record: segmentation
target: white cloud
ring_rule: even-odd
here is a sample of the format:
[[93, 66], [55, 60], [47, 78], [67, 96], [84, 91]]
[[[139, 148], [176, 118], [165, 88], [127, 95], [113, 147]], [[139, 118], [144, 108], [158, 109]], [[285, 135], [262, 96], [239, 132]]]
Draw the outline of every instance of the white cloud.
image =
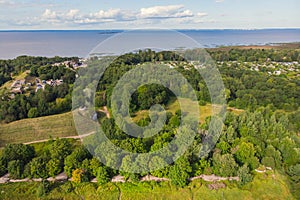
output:
[[120, 9], [110, 9], [106, 11], [102, 10], [99, 11], [94, 13], [83, 14], [82, 15], [78, 9], [72, 9], [68, 11], [64, 12], [60, 11], [61, 12], [56, 12], [49, 9], [46, 9], [41, 16], [41, 18], [37, 21], [44, 22], [63, 24], [90, 24], [103, 23], [121, 21], [126, 21], [135, 20], [136, 18], [132, 13], [123, 11]]
[[101, 19], [101, 20], [106, 19], [110, 19], [116, 21], [128, 21], [136, 19], [135, 14], [130, 11], [126, 11], [119, 9], [110, 9], [106, 11], [102, 10], [101, 10], [95, 13], [91, 13], [89, 16], [92, 18]]
[[55, 11], [51, 11], [50, 9], [46, 9], [42, 15], [42, 18], [45, 19], [56, 19], [58, 17]]
[[172, 18], [181, 18], [192, 17], [195, 15], [191, 12], [193, 11], [188, 10], [184, 10], [184, 11], [179, 12], [172, 16]]
[[224, 0], [215, 0], [216, 3], [220, 3], [224, 2]]
[[204, 17], [208, 15], [207, 13], [200, 12], [195, 15], [198, 17]]
[[140, 11], [140, 18], [175, 18], [192, 17], [193, 15], [193, 13], [189, 10], [183, 10], [184, 6], [182, 5], [171, 5], [167, 6], [157, 6], [145, 8], [141, 8]]
[[96, 13], [91, 14], [91, 16], [99, 19], [111, 19], [120, 17], [121, 15], [122, 14], [120, 9], [110, 9], [107, 11], [101, 10]]
[[66, 18], [67, 17], [71, 19], [75, 18], [78, 14], [79, 12], [79, 10], [77, 9], [73, 9], [69, 10], [66, 14]]
[[10, 6], [15, 5], [15, 2], [14, 1], [6, 0], [0, 0], [0, 5], [3, 6]]
[[100, 10], [96, 12], [84, 13], [77, 9], [73, 9], [65, 11], [59, 10], [54, 11], [54, 10], [48, 8], [39, 16], [33, 17], [26, 19], [12, 20], [14, 24], [21, 25], [29, 25], [33, 24], [35, 25], [40, 24], [42, 25], [51, 24], [59, 26], [66, 26], [87, 25], [108, 23], [112, 24], [114, 23], [121, 24], [119, 23], [128, 24], [158, 24], [171, 22], [172, 23], [176, 23], [183, 24], [192, 22], [196, 20], [198, 21], [208, 14], [201, 12], [194, 14], [191, 10], [187, 9], [182, 5], [170, 5], [168, 6], [157, 6], [145, 8], [141, 8], [140, 10], [124, 10], [116, 8], [117, 9]]

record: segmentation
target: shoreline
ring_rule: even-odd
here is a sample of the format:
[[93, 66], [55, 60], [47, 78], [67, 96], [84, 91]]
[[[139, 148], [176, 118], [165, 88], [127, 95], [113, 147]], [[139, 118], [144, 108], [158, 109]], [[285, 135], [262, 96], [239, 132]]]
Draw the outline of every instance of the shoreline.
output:
[[[248, 44], [242, 45], [221, 45], [214, 47], [203, 47], [198, 49], [204, 49], [210, 51], [214, 51], [218, 50], [223, 51], [227, 51], [233, 49], [239, 49], [246, 50], [255, 49], [253, 50], [262, 49], [268, 50], [273, 49], [278, 49], [280, 50], [285, 49], [289, 50], [290, 49], [300, 49], [300, 41], [296, 42], [278, 43], [254, 44], [252, 44], [246, 45]], [[21, 54], [14, 57], [6, 58], [1, 58], [1, 54], [0, 56], [0, 60], [12, 60], [22, 56], [35, 57], [39, 57], [52, 58], [57, 56], [60, 57], [74, 57], [83, 58], [85, 57], [77, 56], [72, 56], [54, 55], [56, 56], [50, 55], [52, 56], [38, 55]], [[2, 32], [0, 29], [0, 33]]]

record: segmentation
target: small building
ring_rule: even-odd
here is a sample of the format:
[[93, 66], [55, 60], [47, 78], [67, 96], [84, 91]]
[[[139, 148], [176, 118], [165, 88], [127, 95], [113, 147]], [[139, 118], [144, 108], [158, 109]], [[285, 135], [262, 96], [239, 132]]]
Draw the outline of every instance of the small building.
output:
[[43, 86], [41, 84], [37, 84], [36, 91], [36, 92], [41, 89], [43, 89]]

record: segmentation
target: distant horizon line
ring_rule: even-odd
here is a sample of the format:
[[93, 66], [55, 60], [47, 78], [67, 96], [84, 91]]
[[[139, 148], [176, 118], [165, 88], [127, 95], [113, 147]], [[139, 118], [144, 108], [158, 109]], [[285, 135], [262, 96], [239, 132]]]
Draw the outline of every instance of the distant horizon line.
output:
[[0, 28], [0, 32], [28, 32], [54, 31], [125, 31], [144, 30], [165, 30], [184, 31], [212, 31], [217, 30], [215, 31], [237, 30], [245, 31], [260, 30], [300, 30], [300, 27], [295, 28], [291, 27], [289, 28], [213, 28], [193, 29], [194, 28], [186, 29], [175, 29], [155, 28], [152, 29], [150, 28], [148, 29], [146, 28], [142, 29], [144, 28], [138, 29], [140, 28], [128, 29], [5, 29], [1, 30]]

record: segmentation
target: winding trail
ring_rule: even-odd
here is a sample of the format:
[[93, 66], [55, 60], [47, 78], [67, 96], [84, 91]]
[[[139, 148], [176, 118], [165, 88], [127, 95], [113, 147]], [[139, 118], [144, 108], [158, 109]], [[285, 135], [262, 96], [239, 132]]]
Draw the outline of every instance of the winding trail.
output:
[[121, 200], [122, 198], [122, 192], [120, 188], [117, 184], [114, 184], [118, 190], [119, 191], [118, 200]]
[[[96, 133], [95, 131], [91, 132], [86, 134], [73, 136], [61, 137], [58, 138], [60, 139], [81, 139], [87, 137]], [[45, 142], [49, 141], [49, 139], [46, 139], [42, 140], [38, 140], [24, 143], [22, 143], [26, 145], [38, 143]], [[52, 139], [54, 140], [57, 138]]]
[[104, 106], [102, 111], [102, 109], [97, 110], [100, 112], [101, 112], [105, 113], [107, 118], [110, 118], [110, 114], [107, 108], [107, 106]]

